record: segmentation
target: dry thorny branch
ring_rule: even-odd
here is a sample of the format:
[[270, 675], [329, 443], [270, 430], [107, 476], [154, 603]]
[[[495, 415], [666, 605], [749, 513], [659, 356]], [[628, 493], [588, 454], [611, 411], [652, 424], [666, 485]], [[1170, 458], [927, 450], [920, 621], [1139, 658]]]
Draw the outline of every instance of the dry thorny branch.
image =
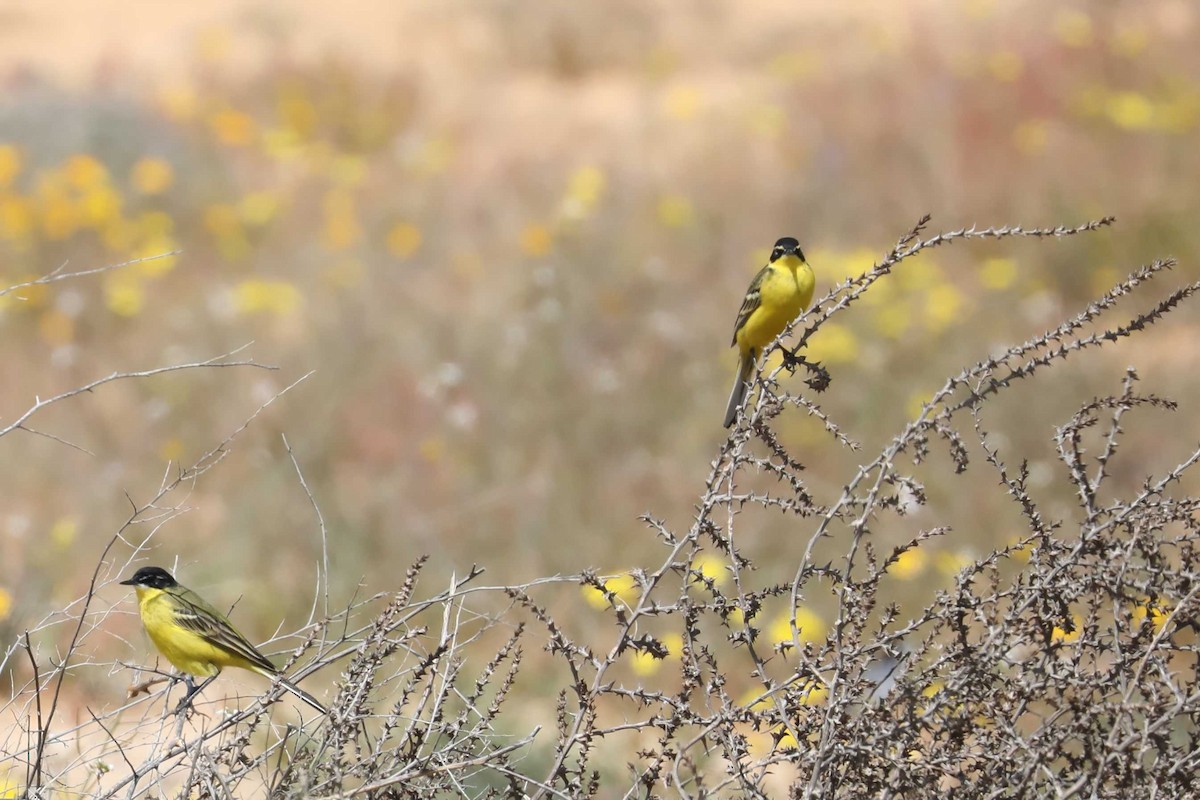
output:
[[[1025, 460], [1001, 453], [987, 413], [998, 396], [1087, 352], [1144, 331], [1197, 292], [1200, 284], [1184, 284], [1133, 317], [1116, 319], [1119, 298], [1142, 294], [1174, 264], [1167, 259], [1139, 268], [1078, 314], [1030, 341], [1009, 347], [955, 373], [875, 457], [826, 489], [814, 488], [772, 427], [783, 414], [808, 414], [820, 420], [834, 447], [859, 447], [831, 412], [785, 388], [779, 369], [760, 378], [758, 395], [717, 455], [687, 531], [644, 518], [665, 552], [659, 564], [634, 570], [635, 591], [619, 593], [595, 573], [507, 587], [477, 587], [478, 567], [432, 595], [419, 593], [420, 559], [398, 587], [331, 612], [330, 600], [292, 647], [293, 674], [338, 673], [330, 716], [295, 727], [272, 716], [279, 689], [191, 722], [164, 717], [159, 697], [137, 698], [72, 725], [55, 724], [54, 711], [63, 682], [102, 665], [87, 656], [106, 612], [94, 608], [95, 589], [123, 574], [151, 537], [131, 538], [135, 524], [157, 529], [176, 513], [168, 495], [194, 481], [228, 449], [231, 437], [135, 510], [100, 556], [93, 585], [77, 603], [33, 626], [7, 649], [3, 667], [26, 675], [9, 702], [29, 724], [3, 740], [4, 770], [19, 766], [32, 795], [57, 789], [91, 795], [422, 797], [437, 792], [470, 796], [706, 796], [901, 797], [954, 793], [982, 797], [1175, 797], [1188, 795], [1200, 760], [1200, 692], [1196, 691], [1197, 498], [1180, 490], [1181, 479], [1200, 459], [1200, 447], [1178, 464], [1143, 466], [1141, 488], [1124, 494], [1111, 478], [1135, 410], [1175, 410], [1172, 402], [1142, 391], [1132, 367], [1112, 396], [1088, 399], [1058, 430], [1053, 445], [1078, 502], [1071, 514], [1037, 496]], [[889, 553], [878, 553], [874, 535], [918, 509], [937, 518], [925, 490], [930, 477], [1002, 493], [1022, 528], [1014, 542], [967, 565], [923, 607], [901, 608], [888, 598], [889, 572], [905, 554], [951, 532], [948, 525], [932, 524]], [[833, 287], [796, 325], [800, 345], [906, 260], [931, 247], [984, 238], [1074, 236], [1110, 224], [1108, 218], [1073, 228], [960, 230], [924, 238], [925, 218], [871, 271]], [[763, 583], [744, 545], [744, 515], [756, 509], [786, 516], [796, 531], [772, 553], [795, 571], [790, 581]], [[573, 634], [544, 595], [566, 580], [591, 586], [608, 598], [611, 625]], [[791, 640], [771, 645], [760, 632], [768, 605], [796, 608], [817, 594], [832, 597], [836, 611], [826, 636], [808, 636], [792, 611]], [[65, 649], [52, 657], [35, 640], [62, 624], [77, 626]], [[632, 656], [665, 660], [653, 679], [635, 677], [624, 667]], [[729, 578], [717, 581], [699, 562], [717, 552]], [[527, 655], [521, 644], [544, 639], [546, 652]], [[319, 505], [292, 459], [325, 533]], [[818, 388], [832, 376], [810, 363]], [[751, 489], [765, 479], [777, 481], [774, 493]], [[516, 694], [547, 706], [514, 703]]]

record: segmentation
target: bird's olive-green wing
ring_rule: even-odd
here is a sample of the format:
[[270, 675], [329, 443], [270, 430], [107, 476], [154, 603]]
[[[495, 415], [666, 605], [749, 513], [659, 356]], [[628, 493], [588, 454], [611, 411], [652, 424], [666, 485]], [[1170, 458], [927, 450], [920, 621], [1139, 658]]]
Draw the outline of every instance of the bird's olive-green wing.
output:
[[174, 620], [180, 626], [197, 634], [211, 644], [243, 658], [252, 664], [276, 675], [278, 670], [273, 663], [231, 625], [225, 616], [192, 591], [181, 586], [168, 590], [176, 602], [172, 604]]
[[761, 300], [760, 288], [770, 269], [769, 264], [761, 269], [752, 281], [746, 293], [735, 324], [731, 345], [737, 344], [737, 335], [752, 313], [760, 306]]

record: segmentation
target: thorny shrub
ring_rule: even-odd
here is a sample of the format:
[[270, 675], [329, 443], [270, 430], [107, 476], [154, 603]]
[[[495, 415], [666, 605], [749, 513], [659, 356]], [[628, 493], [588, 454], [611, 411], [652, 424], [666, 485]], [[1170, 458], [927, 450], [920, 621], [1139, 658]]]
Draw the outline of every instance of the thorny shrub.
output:
[[[778, 369], [757, 379], [757, 391], [718, 454], [686, 531], [644, 518], [665, 551], [661, 563], [633, 571], [624, 591], [592, 572], [506, 587], [478, 587], [475, 567], [442, 591], [418, 597], [419, 560], [395, 590], [320, 613], [297, 636], [288, 666], [294, 676], [341, 670], [329, 715], [296, 727], [271, 715], [280, 688], [220, 713], [206, 700], [192, 717], [166, 716], [157, 692], [67, 724], [56, 715], [65, 685], [87, 671], [125, 667], [91, 658], [106, 616], [95, 591], [126, 575], [155, 531], [179, 510], [169, 499], [228, 454], [237, 432], [135, 509], [99, 558], [93, 585], [83, 597], [28, 629], [8, 647], [2, 667], [17, 677], [5, 711], [22, 723], [1, 738], [0, 774], [32, 796], [343, 797], [509, 796], [513, 797], [664, 796], [918, 797], [945, 794], [985, 797], [1179, 797], [1189, 795], [1200, 756], [1200, 693], [1195, 689], [1198, 499], [1179, 490], [1182, 476], [1200, 460], [1200, 448], [1178, 464], [1140, 466], [1141, 488], [1125, 494], [1112, 490], [1112, 474], [1132, 411], [1175, 409], [1174, 403], [1142, 391], [1131, 367], [1114, 395], [1089, 400], [1057, 429], [1054, 446], [1078, 502], [1069, 514], [1050, 515], [1031, 486], [1029, 466], [1004, 456], [983, 412], [1012, 386], [1147, 328], [1195, 294], [1200, 283], [1178, 287], [1134, 317], [1111, 322], [1119, 297], [1142, 294], [1174, 264], [1164, 259], [1139, 268], [1078, 314], [1030, 341], [1000, 351], [954, 374], [880, 452], [828, 492], [815, 490], [773, 426], [782, 415], [807, 414], [820, 421], [835, 448], [859, 446], [813, 397], [784, 390]], [[950, 528], [934, 523], [889, 552], [878, 551], [875, 534], [917, 510], [937, 518], [918, 470], [941, 456], [934, 480], [977, 480], [1006, 496], [1024, 530], [1012, 543], [969, 564], [916, 613], [887, 599], [888, 570]], [[871, 270], [830, 289], [784, 338], [802, 345], [832, 316], [846, 312], [873, 284], [928, 248], [981, 238], [1071, 236], [1107, 226], [1109, 218], [1072, 228], [959, 230], [922, 239], [926, 218]], [[797, 534], [773, 550], [794, 574], [790, 581], [764, 585], [739, 540], [739, 519], [754, 509], [790, 516]], [[541, 595], [574, 580], [606, 598], [610, 626], [572, 634]], [[833, 596], [833, 623], [818, 637], [792, 612], [790, 640], [770, 644], [762, 633], [765, 607], [783, 602], [792, 610], [815, 595]], [[650, 681], [623, 670], [631, 655], [663, 665]], [[816, 391], [833, 379], [820, 365], [793, 361]], [[223, 358], [173, 369], [260, 365]], [[42, 402], [0, 435], [27, 427]], [[713, 578], [712, 555], [718, 553], [726, 578]], [[104, 380], [137, 379], [150, 373], [118, 373]], [[775, 490], [744, 489], [775, 478]], [[832, 542], [839, 557], [817, 557]]]

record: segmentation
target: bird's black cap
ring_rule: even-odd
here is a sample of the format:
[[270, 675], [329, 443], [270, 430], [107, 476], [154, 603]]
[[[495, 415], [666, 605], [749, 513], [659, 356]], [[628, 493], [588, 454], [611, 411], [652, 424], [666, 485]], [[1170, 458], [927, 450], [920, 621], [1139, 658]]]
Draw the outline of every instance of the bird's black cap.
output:
[[804, 262], [805, 258], [797, 239], [790, 237], [784, 237], [777, 240], [772, 251], [771, 258], [772, 262], [785, 255], [793, 253]]
[[170, 573], [160, 567], [150, 566], [138, 569], [131, 578], [120, 582], [122, 585], [143, 586], [160, 589], [166, 589], [178, 584]]

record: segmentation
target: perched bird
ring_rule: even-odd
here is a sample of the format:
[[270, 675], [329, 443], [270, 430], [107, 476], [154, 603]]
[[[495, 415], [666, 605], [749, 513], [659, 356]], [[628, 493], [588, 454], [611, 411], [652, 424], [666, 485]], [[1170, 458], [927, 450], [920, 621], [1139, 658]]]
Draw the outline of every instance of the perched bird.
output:
[[740, 356], [739, 368], [729, 400], [724, 425], [728, 429], [735, 420], [757, 361], [762, 352], [811, 302], [815, 283], [814, 273], [807, 263], [797, 240], [788, 236], [776, 241], [767, 265], [762, 268], [752, 281], [747, 291], [736, 321], [732, 343], [739, 348]]
[[[231, 625], [227, 618], [195, 593], [180, 584], [163, 568], [150, 566], [138, 569], [132, 577], [120, 584], [135, 586], [141, 620], [151, 640], [160, 653], [184, 674], [188, 691], [175, 712], [182, 712], [194, 696], [216, 678], [222, 668], [231, 666], [250, 670], [279, 681], [282, 686], [322, 714], [327, 710], [313, 697], [282, 677], [277, 667]], [[206, 678], [198, 687], [192, 680], [192, 675]]]

